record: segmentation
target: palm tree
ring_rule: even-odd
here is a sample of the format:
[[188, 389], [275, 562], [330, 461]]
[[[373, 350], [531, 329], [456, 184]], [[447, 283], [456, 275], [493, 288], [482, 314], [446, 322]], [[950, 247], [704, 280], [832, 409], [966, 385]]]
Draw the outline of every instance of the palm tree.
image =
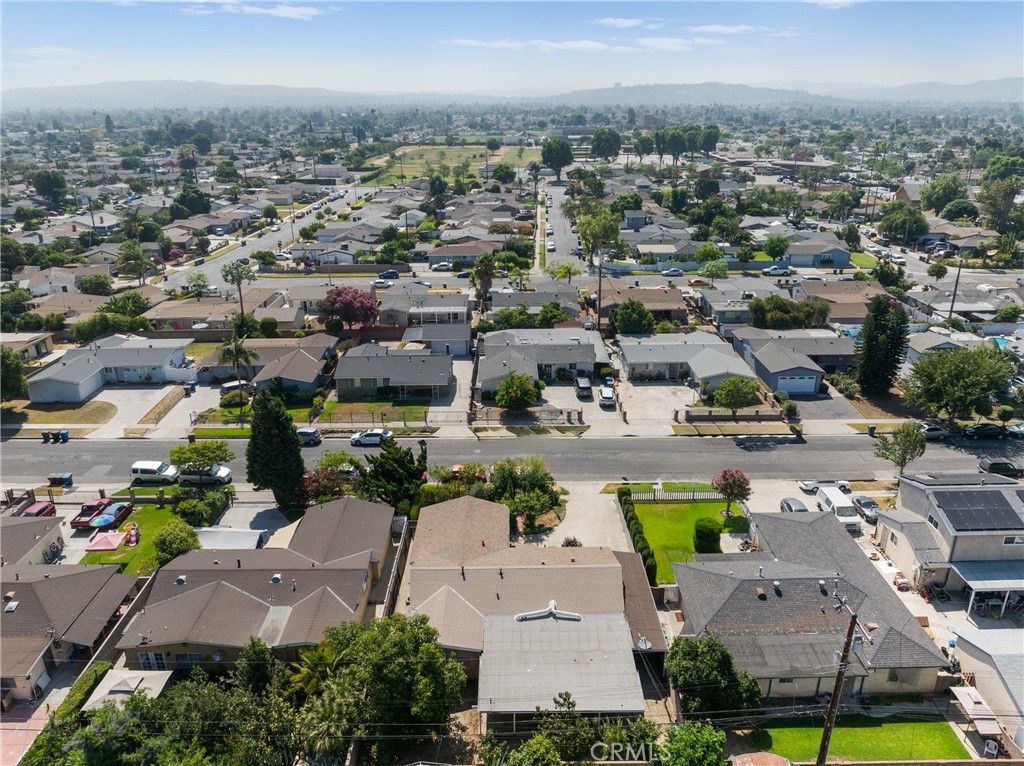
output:
[[510, 274], [516, 281], [520, 290], [523, 290], [525, 285], [529, 280], [530, 274], [529, 270], [517, 267], [511, 270]]
[[545, 269], [546, 273], [552, 278], [560, 281], [565, 279], [570, 286], [573, 277], [583, 274], [574, 264], [566, 262]]
[[478, 300], [485, 301], [492, 287], [494, 279], [496, 275], [497, 265], [493, 254], [489, 253], [485, 253], [476, 260], [475, 267], [472, 278], [478, 292]]
[[138, 206], [133, 207], [129, 207], [122, 211], [119, 217], [119, 224], [122, 231], [127, 238], [134, 239], [138, 244], [144, 222]]
[[123, 241], [119, 247], [119, 266], [122, 271], [137, 274], [140, 286], [144, 282], [146, 271], [146, 257], [137, 241], [131, 239]]
[[537, 192], [537, 188], [540, 177], [541, 169], [541, 164], [536, 161], [531, 161], [527, 166], [528, 173], [529, 177], [533, 184], [534, 190], [534, 197], [536, 200]]
[[[259, 359], [259, 355], [253, 350], [248, 348], [244, 345], [244, 337], [233, 336], [219, 348], [218, 364], [228, 364], [235, 372], [239, 391], [242, 391], [241, 380], [241, 371], [248, 368], [254, 362]], [[241, 421], [243, 406], [243, 398], [239, 396], [239, 418]]]
[[321, 644], [299, 651], [300, 661], [292, 664], [292, 685], [294, 690], [303, 696], [310, 697], [318, 695], [324, 688], [327, 681], [334, 677], [341, 666], [341, 655], [334, 647], [325, 642]]

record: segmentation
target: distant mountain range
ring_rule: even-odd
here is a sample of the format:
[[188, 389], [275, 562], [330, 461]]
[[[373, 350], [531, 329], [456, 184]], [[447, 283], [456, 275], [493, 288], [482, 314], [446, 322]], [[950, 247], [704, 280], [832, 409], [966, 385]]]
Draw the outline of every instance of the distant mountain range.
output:
[[785, 83], [786, 87], [709, 82], [693, 84], [651, 84], [580, 90], [547, 96], [498, 97], [493, 95], [458, 95], [438, 93], [392, 94], [351, 93], [315, 87], [289, 87], [270, 85], [232, 85], [203, 81], [190, 82], [176, 80], [121, 82], [108, 82], [90, 85], [11, 89], [2, 92], [4, 107], [7, 111], [56, 109], [79, 110], [154, 109], [186, 107], [198, 108], [295, 107], [311, 108], [329, 106], [347, 108], [412, 105], [481, 104], [496, 103], [590, 105], [609, 104], [655, 106], [681, 104], [719, 104], [724, 106], [810, 104], [824, 105], [859, 102], [880, 102], [929, 104], [974, 103], [1021, 103], [1024, 99], [1024, 78], [1007, 78], [960, 85], [932, 82], [892, 86], [875, 86], [847, 83]]

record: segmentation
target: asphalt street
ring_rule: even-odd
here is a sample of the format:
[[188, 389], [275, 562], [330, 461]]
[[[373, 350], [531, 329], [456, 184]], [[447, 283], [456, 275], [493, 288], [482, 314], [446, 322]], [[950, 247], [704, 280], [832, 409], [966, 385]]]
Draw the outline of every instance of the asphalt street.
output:
[[[557, 480], [638, 480], [675, 479], [708, 480], [723, 467], [738, 467], [754, 479], [844, 478], [852, 480], [892, 476], [893, 466], [873, 456], [871, 437], [864, 435], [840, 436], [813, 436], [800, 444], [787, 439], [746, 437], [742, 439], [689, 437], [593, 439], [546, 436], [475, 440], [463, 439], [428, 439], [428, 461], [431, 465], [479, 461], [487, 463], [503, 457], [537, 454], [544, 457]], [[76, 484], [126, 486], [130, 464], [138, 459], [167, 459], [169, 449], [182, 441], [131, 440], [91, 441], [80, 440], [53, 447], [29, 440], [7, 440], [3, 441], [0, 480], [3, 486], [21, 488], [43, 484], [48, 473], [72, 472]], [[936, 471], [976, 472], [979, 456], [998, 453], [1019, 460], [1024, 452], [1024, 441], [1010, 441], [930, 443], [925, 455], [908, 467], [911, 472]], [[346, 439], [328, 439], [322, 446], [302, 450], [308, 466], [326, 451], [344, 449], [361, 455], [375, 451], [350, 447]], [[237, 458], [229, 464], [238, 477], [244, 477], [245, 440], [231, 440]], [[415, 450], [417, 438], [402, 438], [398, 442]]]

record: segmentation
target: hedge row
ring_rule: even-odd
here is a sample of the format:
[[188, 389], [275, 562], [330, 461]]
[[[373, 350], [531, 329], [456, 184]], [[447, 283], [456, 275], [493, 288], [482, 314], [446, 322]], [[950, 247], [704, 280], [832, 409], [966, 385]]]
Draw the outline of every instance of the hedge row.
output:
[[657, 572], [657, 566], [655, 558], [645, 534], [643, 526], [635, 511], [631, 491], [628, 487], [619, 487], [616, 491], [617, 498], [629, 533], [633, 542], [634, 548], [643, 561], [649, 583], [653, 586], [657, 584], [656, 576]]

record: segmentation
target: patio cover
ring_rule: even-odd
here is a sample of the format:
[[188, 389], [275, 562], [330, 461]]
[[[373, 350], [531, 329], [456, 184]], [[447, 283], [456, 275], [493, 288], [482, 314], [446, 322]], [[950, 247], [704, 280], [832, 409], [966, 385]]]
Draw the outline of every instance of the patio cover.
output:
[[972, 613], [977, 593], [987, 591], [1005, 591], [1000, 616], [1004, 615], [1010, 592], [1017, 591], [1024, 591], [1024, 580], [1021, 562], [1017, 560], [1006, 560], [1004, 561], [975, 561], [951, 562], [951, 566], [972, 589], [968, 610], [968, 615]]
[[101, 532], [96, 534], [85, 550], [88, 552], [97, 551], [115, 551], [127, 536], [127, 533], [121, 532]]
[[992, 710], [982, 698], [977, 689], [970, 687], [952, 687], [951, 690], [968, 718], [975, 726], [980, 736], [999, 736], [1002, 731]]

